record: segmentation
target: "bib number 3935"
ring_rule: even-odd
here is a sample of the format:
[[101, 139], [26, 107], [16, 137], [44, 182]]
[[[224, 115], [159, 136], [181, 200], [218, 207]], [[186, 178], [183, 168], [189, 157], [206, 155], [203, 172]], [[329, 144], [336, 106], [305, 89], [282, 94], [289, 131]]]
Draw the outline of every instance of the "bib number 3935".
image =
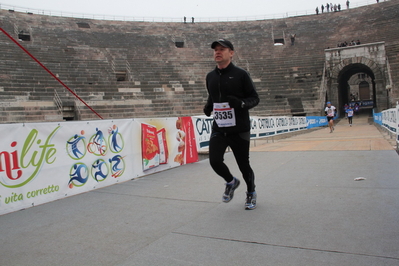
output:
[[235, 116], [234, 109], [229, 106], [229, 103], [225, 102], [227, 103], [214, 103], [213, 111], [214, 113], [214, 119], [218, 126], [221, 127], [231, 127], [236, 125], [236, 120]]

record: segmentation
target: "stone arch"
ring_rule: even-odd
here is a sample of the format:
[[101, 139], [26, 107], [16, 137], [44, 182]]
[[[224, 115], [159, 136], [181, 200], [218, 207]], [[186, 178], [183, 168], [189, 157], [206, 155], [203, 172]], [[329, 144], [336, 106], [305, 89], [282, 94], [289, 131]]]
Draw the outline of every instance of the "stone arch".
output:
[[349, 95], [351, 91], [348, 82], [351, 77], [356, 74], [363, 73], [367, 75], [369, 81], [371, 81], [371, 95], [373, 103], [373, 107], [386, 108], [387, 102], [387, 97], [385, 88], [386, 86], [386, 82], [383, 70], [381, 68], [377, 63], [370, 59], [365, 57], [353, 57], [344, 59], [331, 70], [330, 79], [331, 84], [330, 89], [330, 95], [329, 99], [335, 102], [337, 108], [339, 108], [339, 113], [342, 115], [343, 106], [350, 101]]

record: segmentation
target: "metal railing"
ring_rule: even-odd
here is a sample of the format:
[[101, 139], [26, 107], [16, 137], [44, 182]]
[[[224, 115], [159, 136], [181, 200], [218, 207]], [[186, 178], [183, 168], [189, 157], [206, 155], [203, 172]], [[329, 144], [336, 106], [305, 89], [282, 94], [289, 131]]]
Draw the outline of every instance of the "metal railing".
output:
[[324, 110], [325, 102], [325, 98], [327, 90], [327, 86], [326, 69], [326, 62], [325, 62], [323, 67], [323, 71], [321, 83], [320, 88], [319, 101], [321, 106], [320, 110]]
[[[22, 7], [14, 5], [0, 3], [0, 9], [31, 14], [78, 18], [89, 19], [119, 21], [155, 22], [183, 22], [185, 18], [179, 17], [180, 18], [172, 17], [141, 17], [100, 14], [94, 14], [76, 13], [59, 11], [55, 11]], [[251, 21], [260, 20], [275, 19], [316, 14], [313, 8], [312, 10], [305, 10], [289, 12], [251, 16], [214, 17], [196, 17], [194, 22], [218, 22], [241, 21]], [[376, 4], [376, 0], [364, 0], [356, 3], [350, 3], [350, 8], [354, 8], [372, 4]], [[341, 11], [346, 10], [346, 6], [342, 5]], [[391, 1], [389, 0], [381, 0], [381, 2], [386, 1]]]
[[62, 101], [56, 89], [54, 89], [54, 98], [53, 98], [56, 105], [60, 114], [62, 115], [63, 113]]
[[[77, 120], [81, 120], [81, 102], [75, 98], [74, 99], [74, 107], [75, 119]], [[74, 93], [77, 94], [75, 89], [74, 88]]]

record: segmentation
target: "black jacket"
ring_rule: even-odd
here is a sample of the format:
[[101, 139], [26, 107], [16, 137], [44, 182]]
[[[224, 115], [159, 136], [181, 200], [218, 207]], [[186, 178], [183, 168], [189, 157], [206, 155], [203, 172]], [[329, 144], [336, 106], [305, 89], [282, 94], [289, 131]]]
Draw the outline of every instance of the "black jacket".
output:
[[213, 125], [213, 130], [226, 133], [237, 133], [250, 131], [250, 123], [249, 112], [248, 110], [259, 104], [259, 98], [254, 85], [247, 71], [234, 65], [235, 64], [230, 63], [227, 68], [221, 69], [216, 68], [207, 74], [206, 79], [206, 85], [208, 92], [208, 99], [204, 109], [204, 114], [209, 114], [213, 109], [213, 103], [217, 103], [228, 102], [228, 96], [234, 96], [244, 102], [244, 108], [235, 108], [236, 126], [228, 127], [219, 127], [214, 120]]

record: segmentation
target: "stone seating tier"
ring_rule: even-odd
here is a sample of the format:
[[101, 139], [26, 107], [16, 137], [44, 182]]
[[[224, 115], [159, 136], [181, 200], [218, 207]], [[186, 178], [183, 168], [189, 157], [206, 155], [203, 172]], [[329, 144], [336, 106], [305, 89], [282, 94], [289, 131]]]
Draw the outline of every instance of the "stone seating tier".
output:
[[[251, 115], [318, 115], [322, 113], [320, 109], [324, 97], [320, 98], [320, 89], [325, 58], [324, 49], [336, 47], [337, 43], [360, 39], [362, 43], [385, 41], [386, 51], [391, 69], [392, 81], [394, 85], [399, 82], [399, 34], [397, 30], [399, 23], [397, 16], [399, 5], [398, 1], [386, 1], [381, 3], [337, 12], [272, 20], [186, 24], [178, 23], [108, 21], [36, 15], [0, 10], [0, 18], [3, 23], [2, 27], [16, 39], [18, 31], [30, 32], [31, 41], [19, 41], [23, 46], [84, 100], [90, 103], [105, 118], [121, 118], [192, 115], [202, 114], [202, 108], [206, 100], [205, 75], [214, 68], [210, 46], [213, 40], [222, 37], [230, 39], [236, 47], [235, 64], [249, 71], [260, 96], [260, 104], [252, 110]], [[73, 105], [74, 99], [60, 84], [4, 35], [0, 35], [0, 101], [25, 104], [25, 101], [44, 102], [53, 101], [54, 89], [58, 91], [63, 103], [69, 106]], [[54, 103], [54, 115], [30, 116], [26, 115], [27, 121], [46, 121], [60, 116]], [[4, 112], [9, 112], [9, 120], [2, 119], [3, 123], [21, 121], [23, 115], [12, 116], [11, 112], [24, 112], [23, 108], [18, 110], [2, 106]], [[84, 120], [97, 118], [88, 108], [83, 107], [80, 117]], [[391, 100], [399, 99], [398, 90], [393, 86]], [[290, 33], [296, 33], [295, 45], [290, 45]], [[274, 46], [275, 39], [284, 39], [285, 45]], [[79, 28], [78, 23], [87, 23], [91, 28]], [[184, 42], [184, 48], [177, 48], [174, 42]], [[122, 74], [124, 81], [116, 81]], [[50, 112], [43, 107], [43, 112]]]

